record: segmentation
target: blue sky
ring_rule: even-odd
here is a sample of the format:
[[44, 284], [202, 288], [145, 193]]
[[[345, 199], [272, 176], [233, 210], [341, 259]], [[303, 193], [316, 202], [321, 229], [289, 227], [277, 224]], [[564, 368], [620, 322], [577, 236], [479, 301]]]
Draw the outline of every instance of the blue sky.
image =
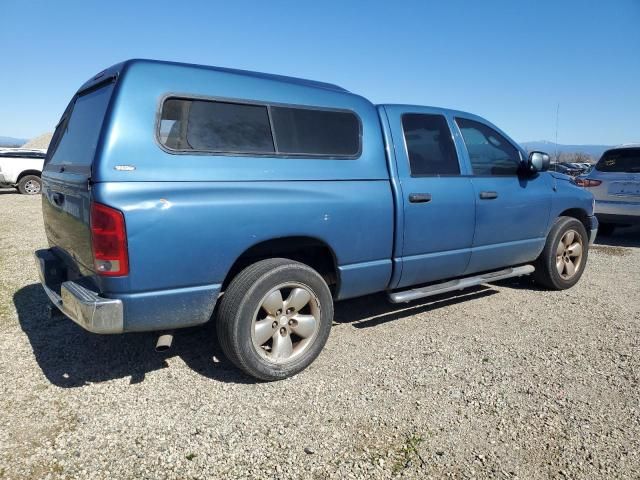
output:
[[555, 139], [556, 106], [559, 102], [559, 143], [606, 144], [640, 141], [640, 0], [556, 0], [520, 1], [509, 0], [371, 1], [328, 0], [302, 1], [152, 1], [0, 0], [2, 69], [0, 76], [0, 135], [28, 137], [52, 130], [70, 97], [84, 81], [107, 66], [128, 58], [153, 58], [232, 67], [303, 77], [336, 83], [377, 103], [410, 103], [449, 107], [474, 112], [496, 123], [518, 141]]

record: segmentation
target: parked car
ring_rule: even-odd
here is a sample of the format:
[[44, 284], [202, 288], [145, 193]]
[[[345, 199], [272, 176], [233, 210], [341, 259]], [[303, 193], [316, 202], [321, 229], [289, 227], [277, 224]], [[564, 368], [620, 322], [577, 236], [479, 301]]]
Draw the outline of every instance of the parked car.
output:
[[576, 179], [577, 184], [589, 190], [595, 196], [595, 213], [600, 222], [600, 232], [604, 235], [611, 235], [617, 226], [640, 224], [640, 144], [628, 144], [613, 148], [605, 152], [592, 170], [583, 177]]
[[30, 195], [40, 194], [41, 190], [41, 174], [45, 158], [46, 150], [10, 148], [12, 149], [0, 149], [0, 187], [16, 187], [20, 193]]
[[581, 175], [586, 175], [592, 171], [595, 166], [595, 164], [590, 164], [586, 165], [585, 163], [585, 168]]
[[585, 172], [589, 167], [589, 165], [584, 163], [574, 162], [565, 163], [565, 165], [569, 168], [574, 172], [575, 172], [575, 175], [579, 175]]
[[549, 170], [564, 174], [569, 176], [573, 176], [577, 174], [578, 170], [570, 167], [563, 163], [551, 163]]
[[[550, 157], [538, 151], [528, 155], [500, 129], [478, 116], [454, 110], [411, 105], [376, 105], [335, 85], [268, 74], [157, 61], [133, 60], [111, 67], [84, 84], [70, 102], [53, 137], [43, 172], [43, 217], [50, 248], [35, 253], [44, 290], [59, 309], [85, 329], [98, 333], [166, 331], [208, 322], [214, 313], [219, 340], [226, 357], [247, 373], [264, 381], [285, 378], [302, 370], [318, 356], [330, 333], [334, 301], [385, 291], [391, 302], [406, 302], [491, 281], [533, 273], [538, 283], [554, 290], [573, 287], [585, 269], [589, 245], [598, 230], [590, 194], [562, 175], [546, 172]], [[171, 335], [161, 335], [158, 346], [168, 346]]]

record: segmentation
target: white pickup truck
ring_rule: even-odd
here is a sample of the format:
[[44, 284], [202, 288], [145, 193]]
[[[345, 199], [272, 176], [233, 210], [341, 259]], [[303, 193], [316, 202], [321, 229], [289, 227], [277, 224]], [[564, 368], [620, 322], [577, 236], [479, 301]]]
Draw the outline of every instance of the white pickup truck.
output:
[[38, 149], [0, 149], [0, 187], [16, 187], [20, 193], [30, 195], [40, 194], [41, 190], [41, 174], [43, 167], [46, 150]]

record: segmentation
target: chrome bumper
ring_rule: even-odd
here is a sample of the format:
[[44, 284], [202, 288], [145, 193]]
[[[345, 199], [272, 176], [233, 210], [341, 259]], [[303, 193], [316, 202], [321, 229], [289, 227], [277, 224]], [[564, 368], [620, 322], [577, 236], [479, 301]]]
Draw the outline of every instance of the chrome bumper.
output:
[[82, 327], [90, 332], [104, 334], [122, 333], [124, 325], [123, 318], [123, 306], [121, 300], [105, 298], [73, 281], [65, 281], [61, 283], [60, 295], [49, 286], [47, 280], [50, 274], [55, 274], [58, 267], [56, 257], [48, 250], [40, 250], [35, 252], [35, 258], [41, 283], [46, 293], [53, 304], [68, 317]]
[[599, 215], [624, 216], [629, 217], [640, 217], [640, 202], [636, 201], [615, 200], [600, 200], [596, 199], [594, 214]]

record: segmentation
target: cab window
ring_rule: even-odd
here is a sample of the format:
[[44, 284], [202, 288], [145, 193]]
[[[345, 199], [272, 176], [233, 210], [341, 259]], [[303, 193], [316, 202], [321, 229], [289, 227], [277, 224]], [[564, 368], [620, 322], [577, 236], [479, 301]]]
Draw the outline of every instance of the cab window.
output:
[[518, 150], [502, 135], [492, 128], [482, 123], [473, 120], [462, 118], [455, 118], [462, 135], [468, 152], [474, 175], [491, 176], [502, 176], [517, 175], [521, 165], [520, 155]]
[[459, 164], [452, 137], [445, 117], [441, 115], [427, 114], [412, 114], [402, 115], [402, 124], [408, 157], [412, 176], [423, 176], [456, 175], [460, 174]]

